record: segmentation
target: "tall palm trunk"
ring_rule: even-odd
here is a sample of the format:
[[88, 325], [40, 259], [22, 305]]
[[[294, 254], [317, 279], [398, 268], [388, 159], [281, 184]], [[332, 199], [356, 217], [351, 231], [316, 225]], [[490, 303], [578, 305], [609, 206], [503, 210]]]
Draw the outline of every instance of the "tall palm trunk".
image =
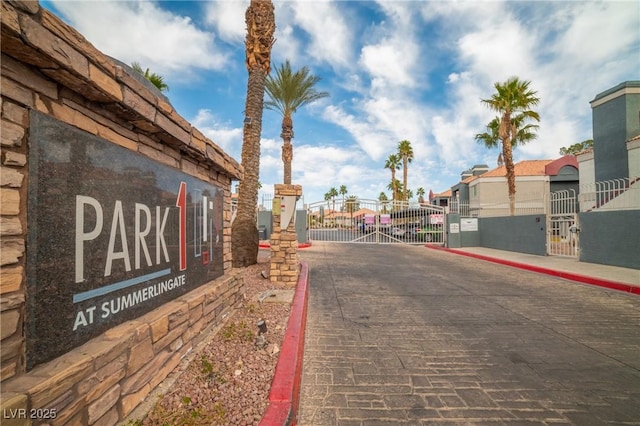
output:
[[282, 132], [280, 136], [283, 140], [282, 154], [282, 158], [284, 166], [284, 184], [291, 184], [292, 176], [291, 167], [293, 156], [293, 147], [291, 141], [294, 135], [293, 130], [293, 125], [292, 120], [290, 116], [284, 116], [282, 122]]
[[403, 201], [407, 202], [407, 195], [408, 189], [407, 191], [408, 170], [408, 158], [405, 154], [405, 156], [403, 156]]
[[394, 202], [398, 200], [398, 190], [396, 186], [395, 169], [392, 168], [391, 170], [392, 186], [392, 198]]
[[257, 263], [257, 258], [259, 246], [259, 236], [257, 226], [257, 205], [259, 182], [260, 144], [262, 121], [264, 91], [266, 78], [270, 70], [270, 56], [274, 38], [275, 23], [274, 8], [271, 0], [252, 0], [245, 14], [247, 33], [245, 42], [246, 52], [246, 64], [248, 71], [248, 82], [245, 109], [246, 117], [243, 130], [243, 143], [241, 155], [241, 162], [244, 169], [244, 176], [239, 185], [237, 216], [232, 226], [232, 254], [234, 267], [244, 267]]
[[515, 169], [513, 159], [511, 142], [511, 138], [508, 138], [503, 141], [503, 157], [506, 170], [506, 174], [508, 186], [509, 202], [509, 207], [510, 215], [513, 216], [515, 215], [515, 198], [516, 192], [515, 173]]
[[509, 211], [511, 216], [515, 216], [515, 196], [516, 192], [515, 173], [515, 169], [513, 160], [512, 145], [512, 129], [511, 116], [509, 112], [504, 114], [500, 123], [499, 132], [500, 139], [502, 140], [502, 152], [503, 160], [505, 165], [508, 188], [509, 206]]

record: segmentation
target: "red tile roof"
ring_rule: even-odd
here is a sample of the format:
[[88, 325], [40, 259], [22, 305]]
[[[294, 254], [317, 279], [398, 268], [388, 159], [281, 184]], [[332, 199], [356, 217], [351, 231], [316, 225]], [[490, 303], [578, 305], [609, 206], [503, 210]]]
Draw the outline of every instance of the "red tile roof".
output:
[[451, 194], [451, 189], [449, 189], [441, 193], [433, 194], [433, 198], [438, 197], [451, 197], [452, 193]]
[[476, 175], [474, 176], [470, 176], [461, 181], [463, 183], [467, 183], [467, 184], [473, 181], [482, 175]]
[[[516, 163], [514, 168], [515, 176], [546, 176], [545, 167], [550, 163], [554, 160], [524, 160]], [[506, 166], [500, 166], [479, 176], [475, 176], [474, 178], [483, 177], [502, 177], [506, 176]]]

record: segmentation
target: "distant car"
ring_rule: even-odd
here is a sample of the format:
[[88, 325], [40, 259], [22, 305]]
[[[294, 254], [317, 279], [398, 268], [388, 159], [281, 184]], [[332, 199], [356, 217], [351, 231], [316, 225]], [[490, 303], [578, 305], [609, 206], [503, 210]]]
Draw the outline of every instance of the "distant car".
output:
[[422, 242], [432, 242], [441, 240], [442, 228], [436, 225], [430, 225], [422, 226], [418, 225], [414, 225], [409, 227], [405, 236], [405, 238], [413, 241]]
[[399, 238], [404, 238], [405, 234], [406, 234], [406, 230], [399, 227], [393, 226], [395, 227], [391, 227], [389, 233], [392, 237]]
[[408, 225], [404, 236], [406, 240], [417, 241], [421, 241], [421, 239], [422, 235], [420, 234], [421, 230], [421, 229], [420, 225], [416, 224], [411, 224], [409, 225]]
[[375, 225], [362, 223], [359, 227], [360, 232], [365, 233], [367, 234], [375, 231]]
[[436, 241], [443, 242], [442, 235], [442, 227], [437, 225], [427, 225], [419, 228], [416, 232], [416, 236], [419, 241], [423, 241], [429, 243]]

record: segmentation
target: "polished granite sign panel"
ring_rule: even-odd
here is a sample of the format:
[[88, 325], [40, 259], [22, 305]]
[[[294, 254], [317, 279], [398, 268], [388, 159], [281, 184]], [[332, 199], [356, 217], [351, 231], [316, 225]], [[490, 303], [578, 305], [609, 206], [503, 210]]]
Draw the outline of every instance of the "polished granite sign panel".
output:
[[28, 368], [56, 357], [121, 323], [135, 318], [223, 274], [223, 189], [36, 112], [32, 112], [29, 142], [29, 155], [26, 342]]

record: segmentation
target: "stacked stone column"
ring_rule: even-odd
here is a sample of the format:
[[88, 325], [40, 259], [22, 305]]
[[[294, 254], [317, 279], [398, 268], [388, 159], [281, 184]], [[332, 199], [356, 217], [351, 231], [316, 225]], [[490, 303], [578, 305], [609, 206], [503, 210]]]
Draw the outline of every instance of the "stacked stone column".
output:
[[[270, 259], [270, 281], [273, 283], [284, 283], [294, 287], [297, 282], [299, 271], [299, 262], [297, 256], [297, 236], [295, 228], [295, 215], [285, 230], [281, 228], [282, 208], [273, 208], [273, 232], [270, 237], [271, 256]], [[281, 203], [282, 197], [287, 196], [295, 196], [297, 201], [302, 196], [302, 189], [301, 185], [276, 184], [274, 187], [274, 203]]]

